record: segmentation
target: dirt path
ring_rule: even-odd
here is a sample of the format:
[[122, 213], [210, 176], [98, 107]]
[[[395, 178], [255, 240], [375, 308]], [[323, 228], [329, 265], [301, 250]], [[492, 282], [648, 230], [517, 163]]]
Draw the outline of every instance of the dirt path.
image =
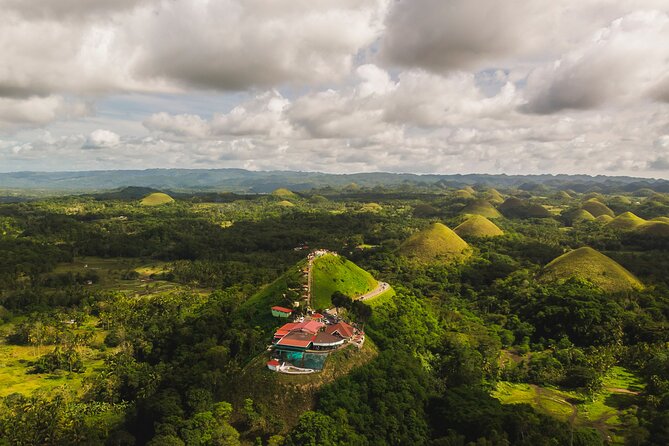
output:
[[378, 282], [377, 287], [373, 290], [358, 297], [358, 300], [364, 301], [375, 297], [390, 289], [390, 285], [388, 283], [382, 282]]

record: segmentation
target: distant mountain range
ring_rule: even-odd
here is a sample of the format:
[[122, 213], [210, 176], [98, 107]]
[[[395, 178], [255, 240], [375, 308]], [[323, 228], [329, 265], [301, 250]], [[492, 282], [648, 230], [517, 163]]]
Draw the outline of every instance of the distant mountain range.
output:
[[190, 191], [204, 192], [208, 191], [246, 193], [267, 193], [280, 187], [298, 191], [327, 187], [339, 188], [354, 184], [362, 188], [376, 187], [421, 186], [446, 188], [470, 185], [492, 186], [502, 188], [517, 188], [530, 191], [545, 189], [572, 189], [579, 192], [595, 190], [603, 192], [630, 191], [647, 188], [660, 192], [669, 192], [669, 181], [642, 178], [576, 175], [498, 175], [476, 174], [456, 175], [377, 173], [331, 174], [314, 172], [278, 171], [250, 171], [239, 169], [151, 169], [147, 170], [122, 170], [67, 172], [28, 172], [0, 173], [0, 195], [9, 195], [9, 192], [28, 191], [50, 193], [103, 192], [129, 187], [149, 188], [157, 190]]

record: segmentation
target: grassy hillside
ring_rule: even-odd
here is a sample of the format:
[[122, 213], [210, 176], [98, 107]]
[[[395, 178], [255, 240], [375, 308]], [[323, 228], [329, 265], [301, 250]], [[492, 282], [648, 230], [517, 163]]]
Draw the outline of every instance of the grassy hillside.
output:
[[584, 222], [589, 221], [594, 221], [595, 217], [587, 211], [583, 209], [579, 209], [563, 214], [569, 224], [575, 224]]
[[494, 237], [503, 235], [504, 233], [499, 227], [485, 217], [480, 215], [473, 215], [464, 222], [455, 228], [454, 232], [461, 237]]
[[173, 198], [166, 194], [161, 192], [155, 192], [157, 193], [152, 193], [143, 198], [139, 203], [143, 206], [157, 206], [171, 203], [175, 201]]
[[650, 221], [636, 227], [635, 231], [641, 234], [652, 237], [669, 237], [669, 222], [659, 221]]
[[401, 244], [398, 253], [403, 256], [423, 262], [437, 260], [453, 261], [453, 260], [466, 257], [468, 250], [468, 244], [463, 240], [456, 233], [446, 226], [440, 223], [434, 223], [427, 228], [415, 234]]
[[627, 231], [633, 230], [644, 224], [646, 221], [631, 212], [624, 212], [616, 217], [606, 225], [618, 230]]
[[298, 198], [298, 196], [293, 192], [285, 188], [278, 188], [273, 191], [272, 194], [274, 196], [286, 199], [293, 198]]
[[503, 196], [496, 189], [492, 188], [487, 190], [484, 194], [484, 198], [491, 203], [495, 204], [499, 204], [503, 202], [504, 200]]
[[331, 295], [337, 291], [354, 298], [374, 289], [378, 283], [369, 273], [351, 262], [340, 256], [329, 254], [318, 258], [314, 261], [312, 273], [312, 307], [319, 309], [327, 308], [331, 306]]
[[295, 204], [287, 200], [283, 200], [277, 203], [277, 204], [282, 207], [295, 207]]
[[613, 218], [612, 216], [607, 214], [603, 214], [596, 217], [595, 220], [601, 223], [606, 224], [613, 220]]
[[596, 199], [591, 199], [583, 203], [582, 208], [583, 209], [591, 213], [593, 216], [598, 217], [601, 215], [608, 215], [612, 217], [616, 214], [607, 206], [598, 200]]
[[[244, 399], [249, 398], [266, 409], [284, 422], [286, 431], [297, 423], [300, 415], [305, 411], [314, 409], [318, 390], [322, 387], [333, 382], [337, 379], [346, 375], [355, 369], [364, 366], [378, 355], [378, 350], [368, 336], [363, 347], [360, 351], [353, 347], [349, 347], [331, 354], [327, 359], [323, 371], [307, 375], [290, 375], [273, 372], [266, 368], [266, 363], [269, 358], [268, 354], [264, 353], [253, 359], [241, 372], [233, 382], [229, 383], [232, 402], [235, 408], [240, 408], [244, 406]], [[232, 416], [237, 419], [241, 418], [241, 414], [237, 413]]]
[[551, 212], [540, 204], [532, 203], [526, 200], [522, 200], [515, 197], [510, 197], [499, 206], [499, 211], [505, 216], [511, 218], [548, 218], [552, 216]]
[[466, 190], [462, 189], [461, 189], [454, 192], [454, 198], [463, 199], [470, 199], [474, 197], [474, 195], [470, 192]]
[[483, 200], [475, 200], [467, 205], [462, 209], [462, 213], [467, 214], [471, 214], [480, 215], [487, 218], [498, 218], [502, 216], [497, 209], [491, 205], [489, 201]]
[[[267, 328], [276, 326], [280, 323], [271, 314], [270, 308], [275, 305], [287, 306], [290, 307], [293, 299], [290, 296], [295, 293], [288, 288], [298, 288], [301, 284], [306, 282], [302, 276], [301, 269], [306, 266], [306, 261], [302, 261], [292, 267], [285, 273], [273, 282], [263, 288], [244, 302], [241, 306], [240, 310], [244, 316], [253, 321], [255, 325]], [[284, 293], [289, 297], [283, 298]]]
[[622, 292], [644, 287], [640, 281], [631, 273], [612, 259], [589, 247], [582, 247], [560, 256], [547, 265], [541, 274], [542, 280], [553, 280], [566, 279], [572, 277], [581, 277], [592, 282], [608, 292]]

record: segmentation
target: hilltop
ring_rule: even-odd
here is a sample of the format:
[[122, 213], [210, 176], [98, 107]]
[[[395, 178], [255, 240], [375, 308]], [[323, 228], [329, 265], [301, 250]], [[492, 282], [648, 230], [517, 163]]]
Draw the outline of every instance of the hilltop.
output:
[[481, 200], [476, 200], [470, 203], [463, 208], [461, 212], [464, 214], [471, 214], [480, 215], [487, 218], [498, 218], [502, 216], [497, 209], [493, 206], [488, 201], [480, 199]]
[[503, 235], [504, 233], [500, 228], [484, 216], [478, 215], [472, 215], [472, 216], [455, 228], [454, 231], [459, 237], [494, 237]]
[[546, 281], [565, 279], [572, 277], [578, 277], [586, 279], [608, 292], [622, 292], [642, 288], [641, 282], [631, 273], [612, 259], [589, 247], [582, 247], [561, 255], [545, 266], [539, 278]]
[[437, 222], [410, 237], [400, 245], [398, 253], [403, 256], [424, 262], [426, 261], [441, 260], [450, 261], [466, 257], [468, 249], [468, 244], [453, 231], [445, 225]]
[[669, 222], [663, 221], [650, 221], [640, 225], [635, 228], [635, 232], [651, 237], [669, 237]]
[[541, 205], [530, 202], [526, 200], [522, 200], [516, 197], [510, 197], [499, 206], [499, 211], [505, 216], [509, 218], [548, 218], [553, 215], [546, 208]]
[[614, 212], [607, 206], [598, 200], [596, 199], [590, 199], [583, 203], [582, 208], [590, 213], [595, 217], [598, 217], [602, 215], [608, 215], [614, 218]]
[[372, 275], [352, 262], [339, 255], [331, 254], [327, 254], [316, 258], [313, 262], [312, 277], [312, 290], [311, 307], [318, 309], [323, 309], [332, 306], [331, 297], [334, 292], [338, 291], [352, 298], [358, 297], [372, 290], [377, 287], [378, 283]]
[[148, 195], [143, 198], [139, 203], [143, 206], [158, 206], [171, 203], [175, 201], [172, 197], [164, 193], [160, 192], [156, 192]]
[[607, 226], [611, 227], [618, 230], [627, 231], [635, 229], [647, 222], [643, 219], [630, 212], [625, 212], [617, 216], [607, 223]]
[[270, 194], [277, 197], [286, 199], [293, 198], [298, 198], [298, 195], [286, 188], [277, 188]]

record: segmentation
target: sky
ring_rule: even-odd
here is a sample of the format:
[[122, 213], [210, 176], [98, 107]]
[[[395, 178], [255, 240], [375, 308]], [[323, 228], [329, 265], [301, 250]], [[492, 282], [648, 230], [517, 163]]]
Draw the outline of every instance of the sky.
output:
[[164, 168], [244, 168], [252, 170], [292, 170], [343, 173], [378, 171], [426, 173], [505, 173], [510, 174], [577, 173], [669, 178], [669, 0], [86, 0], [0, 0], [0, 172]]

